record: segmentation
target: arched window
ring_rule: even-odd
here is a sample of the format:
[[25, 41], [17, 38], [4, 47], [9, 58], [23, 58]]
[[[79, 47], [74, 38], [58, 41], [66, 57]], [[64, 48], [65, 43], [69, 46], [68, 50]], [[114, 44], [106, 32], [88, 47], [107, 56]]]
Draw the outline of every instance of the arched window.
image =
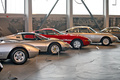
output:
[[[57, 0], [32, 0], [32, 13], [35, 14], [47, 14], [51, 9]], [[66, 0], [59, 0], [57, 4], [51, 14], [66, 14]]]
[[[84, 0], [85, 3], [93, 15], [103, 15], [103, 0]], [[73, 0], [73, 14], [82, 15], [89, 15], [88, 11], [87, 10], [83, 4], [82, 4], [81, 0]], [[78, 3], [77, 4], [77, 2], [78, 2]], [[81, 4], [78, 4], [79, 3]]]
[[4, 13], [5, 7], [5, 0], [1, 0], [0, 3], [0, 13]]
[[7, 13], [11, 13], [20, 14], [24, 14], [24, 0], [7, 0]]
[[120, 0], [109, 0], [109, 15], [120, 15]]

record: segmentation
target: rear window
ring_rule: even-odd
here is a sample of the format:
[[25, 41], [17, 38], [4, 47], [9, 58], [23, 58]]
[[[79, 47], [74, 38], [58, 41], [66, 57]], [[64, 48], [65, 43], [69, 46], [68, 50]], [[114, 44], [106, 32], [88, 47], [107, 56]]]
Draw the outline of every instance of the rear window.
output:
[[26, 40], [36, 40], [36, 36], [34, 35], [23, 35], [23, 39]]

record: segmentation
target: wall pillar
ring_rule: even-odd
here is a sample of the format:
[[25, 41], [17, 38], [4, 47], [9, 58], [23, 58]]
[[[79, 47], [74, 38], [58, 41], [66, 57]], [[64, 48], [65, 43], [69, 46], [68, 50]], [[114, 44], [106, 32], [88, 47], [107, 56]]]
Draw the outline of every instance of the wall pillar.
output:
[[104, 28], [109, 27], [109, 0], [103, 0], [103, 9], [104, 21]]
[[73, 27], [73, 0], [66, 0], [67, 2], [66, 1], [67, 5], [66, 3], [67, 7], [66, 5], [67, 9], [66, 7], [67, 20], [67, 28], [69, 28]]
[[32, 24], [32, 0], [24, 0], [25, 2], [25, 7], [24, 8], [25, 12], [24, 10], [25, 14], [25, 18], [26, 16], [25, 21], [25, 30], [26, 32], [30, 32], [33, 31]]

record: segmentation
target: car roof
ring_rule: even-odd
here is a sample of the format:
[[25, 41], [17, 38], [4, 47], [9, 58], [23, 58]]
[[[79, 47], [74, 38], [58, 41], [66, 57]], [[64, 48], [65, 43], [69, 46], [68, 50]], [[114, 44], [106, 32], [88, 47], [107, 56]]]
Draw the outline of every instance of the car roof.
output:
[[118, 27], [107, 27], [110, 28], [120, 28]]
[[25, 34], [35, 34], [37, 33], [27, 32], [20, 32], [16, 34], [22, 34], [20, 35]]
[[91, 28], [88, 26], [73, 26], [75, 27], [71, 27], [70, 29], [79, 28]]
[[56, 30], [53, 28], [42, 28], [44, 29], [39, 29], [42, 30]]

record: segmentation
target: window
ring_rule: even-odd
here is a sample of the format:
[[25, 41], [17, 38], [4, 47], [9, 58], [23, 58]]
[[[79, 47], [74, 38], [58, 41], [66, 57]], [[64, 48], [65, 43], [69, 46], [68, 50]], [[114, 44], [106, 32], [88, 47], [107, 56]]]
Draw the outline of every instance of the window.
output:
[[73, 31], [73, 29], [70, 29], [65, 32], [72, 33]]
[[[85, 3], [91, 12], [92, 14], [97, 15], [103, 15], [103, 0], [84, 0]], [[81, 0], [73, 0], [73, 14], [80, 14], [89, 15], [89, 14], [87, 10], [83, 4], [82, 4]], [[81, 4], [79, 4], [75, 3], [77, 2]]]
[[101, 32], [109, 32], [109, 30], [110, 29], [106, 28]]
[[79, 28], [76, 28], [74, 29], [73, 30], [74, 33], [79, 33]]
[[43, 31], [35, 31], [35, 33], [44, 34]]
[[46, 35], [57, 35], [57, 33], [51, 30], [44, 30], [46, 31]]
[[34, 35], [23, 35], [23, 39], [26, 40], [36, 40], [36, 36]]
[[7, 13], [11, 13], [24, 14], [24, 0], [7, 0]]
[[4, 13], [5, 5], [5, 0], [1, 0], [0, 3], [0, 13]]
[[[33, 12], [31, 13], [36, 14], [48, 14], [48, 13], [51, 9], [57, 0], [32, 0], [32, 10]], [[66, 0], [59, 0], [57, 4], [53, 10], [51, 14], [66, 14]]]
[[80, 33], [90, 33], [88, 29], [86, 28], [80, 28]]
[[57, 33], [63, 35], [61, 34], [66, 34], [64, 33], [63, 33], [60, 31], [56, 29], [54, 29], [56, 33], [57, 35]]
[[112, 31], [115, 32], [119, 32], [119, 29], [117, 28], [113, 28]]
[[120, 0], [109, 0], [109, 14], [112, 15], [120, 15], [120, 9], [119, 11], [120, 7]]

